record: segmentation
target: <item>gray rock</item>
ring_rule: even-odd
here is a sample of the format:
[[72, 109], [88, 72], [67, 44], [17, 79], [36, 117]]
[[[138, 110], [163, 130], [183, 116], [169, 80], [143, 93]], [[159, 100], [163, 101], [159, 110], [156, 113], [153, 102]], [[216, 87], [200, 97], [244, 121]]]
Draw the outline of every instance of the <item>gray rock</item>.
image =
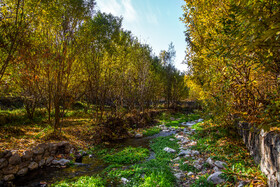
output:
[[64, 159], [60, 159], [62, 160], [53, 160], [52, 163], [54, 165], [66, 166], [67, 163], [70, 163], [70, 160]]
[[177, 173], [173, 175], [178, 179], [180, 179], [184, 178], [185, 175], [182, 173]]
[[199, 151], [192, 151], [192, 155], [195, 155], [193, 156], [198, 155], [200, 154]]
[[50, 157], [46, 159], [46, 165], [48, 165], [49, 166], [52, 162], [54, 159], [54, 157]]
[[33, 152], [29, 151], [25, 151], [23, 154], [22, 159], [26, 161], [26, 160], [30, 160], [32, 158], [33, 154]]
[[245, 181], [240, 181], [238, 185], [238, 187], [243, 187], [249, 183]]
[[190, 150], [185, 150], [181, 151], [178, 155], [180, 156], [191, 155], [192, 153], [192, 151]]
[[181, 141], [181, 144], [186, 144], [190, 142], [191, 141], [187, 139], [183, 139], [185, 140]]
[[190, 176], [195, 174], [193, 172], [189, 172], [187, 175]]
[[176, 157], [178, 158], [173, 159], [173, 161], [179, 161], [180, 159], [180, 157]]
[[34, 162], [31, 162], [28, 167], [30, 169], [28, 170], [33, 170], [38, 168], [39, 164], [38, 166], [38, 163]]
[[24, 161], [26, 162], [21, 162], [19, 165], [19, 169], [22, 169], [28, 167], [31, 162], [29, 161]]
[[44, 159], [40, 160], [39, 165], [39, 167], [41, 167], [45, 165], [46, 161], [47, 160]]
[[216, 166], [212, 169], [216, 172], [220, 171], [220, 169]]
[[214, 162], [210, 157], [206, 160], [206, 164], [207, 163], [212, 167], [214, 167]]
[[135, 138], [142, 138], [143, 136], [143, 134], [139, 133], [138, 132], [135, 136]]
[[170, 117], [170, 120], [173, 121], [176, 119], [174, 117]]
[[178, 140], [181, 141], [185, 140], [185, 137], [180, 135], [176, 136], [177, 141]]
[[170, 130], [169, 129], [165, 129], [161, 131], [165, 133], [170, 132]]
[[207, 178], [207, 181], [210, 182], [210, 181], [214, 184], [219, 184], [224, 182], [226, 181], [219, 176], [223, 173], [221, 172], [216, 172], [214, 173]]
[[15, 153], [17, 154], [13, 154], [9, 159], [9, 164], [14, 165], [18, 165], [21, 161], [21, 156], [20, 158], [19, 154]]
[[201, 170], [203, 166], [204, 165], [196, 164], [194, 166], [197, 170]]
[[64, 159], [59, 160], [58, 163], [62, 166], [66, 166], [69, 162], [70, 164], [70, 160]]
[[44, 149], [41, 147], [36, 147], [32, 149], [33, 154], [38, 155], [40, 155], [44, 153]]
[[19, 166], [15, 166], [9, 165], [9, 166], [5, 168], [2, 170], [4, 175], [15, 174], [19, 171]]
[[172, 138], [168, 139], [171, 141], [175, 141], [176, 140]]
[[173, 149], [168, 147], [165, 147], [164, 150], [165, 151], [169, 153], [176, 153], [176, 150]]
[[123, 177], [122, 176], [121, 180], [123, 184], [128, 184], [126, 183], [131, 182], [129, 180]]
[[8, 161], [4, 158], [1, 158], [0, 161], [0, 169], [1, 169], [7, 166], [8, 165]]
[[3, 179], [5, 181], [10, 181], [14, 179], [15, 178], [14, 174], [8, 174], [10, 175], [5, 175]]
[[22, 176], [26, 175], [28, 171], [28, 168], [24, 168], [20, 170], [17, 172], [17, 175]]
[[227, 163], [221, 161], [218, 161], [214, 162], [214, 165], [221, 169], [222, 169], [226, 168], [224, 167], [227, 166]]

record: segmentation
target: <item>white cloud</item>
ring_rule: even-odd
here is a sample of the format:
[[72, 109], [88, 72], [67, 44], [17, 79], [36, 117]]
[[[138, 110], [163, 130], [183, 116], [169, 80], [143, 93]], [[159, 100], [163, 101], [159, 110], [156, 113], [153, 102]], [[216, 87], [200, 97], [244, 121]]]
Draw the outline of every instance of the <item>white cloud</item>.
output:
[[123, 16], [124, 20], [128, 22], [133, 22], [137, 21], [138, 17], [137, 11], [134, 8], [131, 2], [131, 0], [97, 0], [97, 5], [102, 12], [111, 13], [116, 16]]

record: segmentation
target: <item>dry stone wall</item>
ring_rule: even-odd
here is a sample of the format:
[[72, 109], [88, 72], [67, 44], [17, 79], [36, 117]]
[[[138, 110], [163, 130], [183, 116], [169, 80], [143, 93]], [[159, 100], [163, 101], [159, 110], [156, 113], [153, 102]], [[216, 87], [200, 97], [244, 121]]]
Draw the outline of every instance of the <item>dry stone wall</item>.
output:
[[75, 151], [74, 147], [68, 142], [61, 142], [59, 143], [42, 143], [30, 150], [26, 150], [22, 155], [18, 154], [17, 151], [10, 150], [6, 150], [0, 153], [0, 181], [8, 181], [12, 180], [17, 176], [22, 176], [26, 175], [29, 171], [45, 166], [55, 166], [59, 167], [60, 162], [55, 161], [55, 157], [59, 155], [62, 157], [67, 157], [70, 153], [74, 153]]
[[280, 187], [280, 134], [274, 131], [266, 132], [263, 130], [258, 129], [253, 127], [249, 124], [245, 122], [238, 122], [238, 132], [242, 137], [245, 144], [249, 150], [254, 159], [256, 163], [260, 165], [261, 171], [267, 176], [268, 180], [268, 186], [273, 187]]

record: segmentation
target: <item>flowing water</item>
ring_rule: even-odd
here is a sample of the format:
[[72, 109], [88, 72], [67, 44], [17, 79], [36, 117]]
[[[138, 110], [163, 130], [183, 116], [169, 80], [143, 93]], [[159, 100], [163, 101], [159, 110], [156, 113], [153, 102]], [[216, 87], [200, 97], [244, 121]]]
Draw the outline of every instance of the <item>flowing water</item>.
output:
[[[69, 179], [74, 179], [75, 177], [86, 176], [91, 176], [102, 172], [109, 164], [105, 163], [101, 160], [96, 158], [90, 158], [87, 156], [85, 156], [81, 164], [78, 164], [72, 167], [62, 169], [60, 168], [46, 167], [29, 172], [26, 176], [17, 178], [13, 183], [13, 185], [18, 186], [26, 186], [30, 187], [45, 186], [48, 184], [52, 184], [58, 181]], [[110, 148], [119, 149], [126, 147], [140, 147], [149, 148], [150, 140], [154, 139], [154, 138], [162, 136], [167, 136], [172, 135], [176, 131], [166, 132], [161, 131], [161, 132], [155, 135], [138, 139], [132, 138], [120, 140], [113, 142], [106, 146], [106, 147]], [[151, 150], [150, 157], [146, 160], [154, 159], [155, 155]]]

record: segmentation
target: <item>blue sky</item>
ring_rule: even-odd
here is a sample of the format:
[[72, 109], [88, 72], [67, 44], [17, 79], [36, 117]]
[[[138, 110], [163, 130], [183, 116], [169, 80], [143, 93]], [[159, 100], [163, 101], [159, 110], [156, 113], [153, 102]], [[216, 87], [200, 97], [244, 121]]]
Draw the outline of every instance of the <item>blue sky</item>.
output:
[[133, 35], [137, 36], [142, 43], [147, 43], [152, 47], [155, 54], [158, 55], [161, 50], [167, 50], [171, 41], [175, 46], [176, 54], [175, 65], [178, 69], [182, 71], [187, 70], [187, 66], [180, 63], [184, 60], [186, 46], [184, 33], [185, 27], [183, 23], [179, 19], [183, 13], [181, 6], [185, 4], [183, 0], [96, 0], [97, 4], [97, 9], [107, 13], [111, 13], [116, 16], [123, 16], [123, 28], [132, 31]]

